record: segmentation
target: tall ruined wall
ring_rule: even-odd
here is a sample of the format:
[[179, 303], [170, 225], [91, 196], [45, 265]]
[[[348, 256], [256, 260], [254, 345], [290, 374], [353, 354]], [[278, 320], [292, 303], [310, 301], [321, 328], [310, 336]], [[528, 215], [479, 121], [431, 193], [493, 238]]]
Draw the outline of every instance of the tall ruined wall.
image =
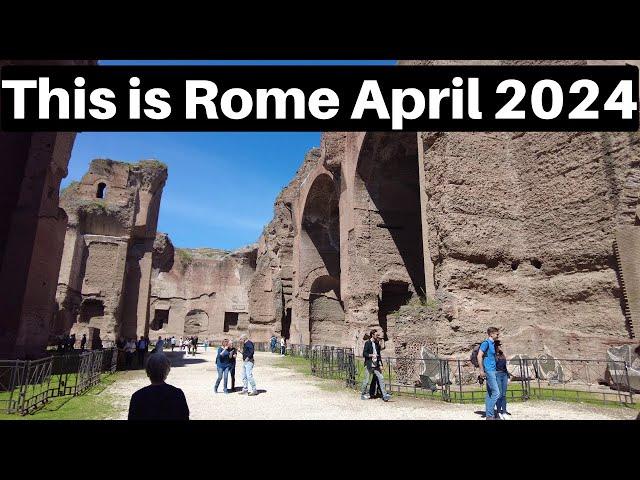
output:
[[[66, 214], [59, 207], [58, 193], [61, 180], [67, 175], [67, 167], [75, 138], [75, 132], [10, 132], [0, 131], [0, 161], [2, 165], [0, 180], [0, 301], [0, 358], [36, 358], [44, 354], [55, 309], [55, 293], [67, 219]], [[0, 66], [11, 65], [94, 65], [96, 61], [78, 60], [0, 60]]]
[[316, 167], [320, 159], [320, 149], [312, 149], [307, 153], [301, 166], [292, 180], [283, 190], [277, 198], [274, 205], [274, 218], [265, 228], [258, 242], [256, 273], [250, 284], [249, 297], [250, 329], [255, 339], [266, 340], [274, 333], [279, 335], [284, 333], [288, 338], [291, 316], [294, 272], [293, 259], [295, 228], [293, 208], [297, 204], [301, 187], [311, 170]]
[[[439, 311], [423, 317], [429, 343], [442, 354], [468, 352], [470, 344], [481, 339], [487, 326], [499, 326], [511, 352], [546, 353], [559, 357], [602, 358], [609, 345], [631, 342], [614, 250], [616, 231], [621, 225], [637, 223], [636, 211], [640, 189], [640, 133], [456, 133], [420, 133], [426, 200], [423, 205], [429, 258], [433, 269], [433, 284], [441, 303]], [[553, 63], [598, 64], [618, 62], [569, 62], [523, 61], [510, 64]], [[421, 336], [409, 318], [403, 318], [409, 336]]]
[[226, 337], [237, 338], [241, 332], [249, 330], [249, 286], [256, 268], [256, 246], [249, 246], [232, 252], [212, 249], [175, 249], [166, 234], [158, 234], [155, 241], [151, 282], [151, 290], [149, 334], [151, 338], [173, 336], [177, 337], [196, 335], [201, 339], [220, 340]]
[[640, 138], [639, 134], [591, 133], [460, 134], [449, 133], [441, 135], [423, 135], [425, 176], [428, 201], [425, 209], [428, 221], [430, 254], [434, 265], [436, 287], [451, 294], [453, 314], [450, 323], [439, 325], [438, 345], [447, 353], [468, 349], [469, 342], [480, 336], [487, 325], [500, 326], [512, 349], [533, 353], [547, 352], [556, 356], [601, 357], [609, 344], [628, 340], [613, 247], [617, 225], [635, 223], [635, 210], [639, 195], [638, 168], [640, 157]]
[[120, 334], [127, 336], [144, 335], [147, 328], [152, 255], [162, 190], [167, 178], [167, 167], [156, 161], [150, 160], [132, 164], [102, 159], [92, 160], [88, 173], [78, 182], [73, 183], [61, 194], [61, 204], [69, 218], [66, 234], [56, 296], [59, 308], [53, 335], [75, 333], [79, 336], [86, 333], [91, 346], [97, 346], [103, 341], [113, 341]]

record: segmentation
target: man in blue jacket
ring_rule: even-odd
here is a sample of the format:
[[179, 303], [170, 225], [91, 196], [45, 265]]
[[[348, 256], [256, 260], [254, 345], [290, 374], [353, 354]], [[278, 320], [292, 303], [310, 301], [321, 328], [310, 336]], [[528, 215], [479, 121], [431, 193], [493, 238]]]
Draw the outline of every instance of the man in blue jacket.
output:
[[477, 356], [480, 372], [480, 376], [486, 379], [487, 384], [485, 404], [485, 418], [488, 420], [495, 420], [494, 413], [495, 406], [500, 394], [497, 378], [496, 363], [496, 355], [495, 342], [499, 336], [499, 329], [495, 327], [490, 327], [487, 331], [488, 338], [481, 343]]
[[[253, 342], [249, 340], [246, 334], [242, 334], [239, 339], [243, 345], [243, 349], [242, 353], [243, 357], [243, 364], [242, 373], [243, 389], [241, 394], [245, 394], [248, 393], [248, 396], [254, 396], [258, 394], [257, 391], [255, 381], [253, 377], [254, 357], [254, 351], [255, 351]], [[250, 392], [248, 388], [249, 384], [252, 387]]]

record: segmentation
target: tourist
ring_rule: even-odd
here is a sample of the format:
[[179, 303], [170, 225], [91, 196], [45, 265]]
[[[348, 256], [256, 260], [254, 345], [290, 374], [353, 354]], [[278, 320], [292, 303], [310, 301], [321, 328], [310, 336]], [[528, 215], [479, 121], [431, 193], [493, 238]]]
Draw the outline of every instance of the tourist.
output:
[[84, 351], [85, 349], [86, 344], [87, 340], [86, 334], [83, 334], [81, 341], [81, 351]]
[[379, 384], [382, 392], [382, 399], [386, 402], [390, 400], [390, 395], [386, 393], [384, 385], [384, 378], [381, 372], [382, 364], [382, 359], [380, 351], [380, 341], [381, 335], [379, 331], [374, 329], [370, 333], [370, 338], [365, 342], [363, 350], [363, 357], [365, 362], [366, 372], [365, 378], [362, 384], [361, 393], [361, 399], [366, 400], [370, 399], [370, 395], [366, 392], [369, 387], [370, 376], [375, 375], [378, 379]]
[[233, 346], [233, 342], [229, 340], [229, 365], [230, 363], [229, 373], [231, 380], [231, 391], [235, 393], [235, 371], [237, 355], [237, 349]]
[[189, 409], [183, 390], [165, 383], [171, 367], [169, 359], [162, 353], [154, 353], [148, 358], [146, 369], [151, 385], [138, 390], [133, 394], [130, 402], [128, 420], [189, 420]]
[[147, 343], [144, 337], [140, 335], [140, 338], [136, 346], [137, 350], [138, 362], [138, 366], [139, 368], [143, 368], [145, 355], [147, 351]]
[[277, 342], [277, 338], [276, 338], [275, 334], [272, 334], [270, 341], [270, 345], [271, 353], [275, 353], [276, 346]]
[[205, 339], [204, 343], [204, 347], [205, 353], [206, 354], [208, 350], [208, 345], [209, 347], [208, 343], [209, 343], [208, 339]]
[[195, 356], [197, 351], [198, 339], [197, 335], [192, 338], [192, 355]]
[[175, 336], [172, 336], [170, 340], [171, 350], [173, 352], [176, 345], [176, 341]]
[[184, 351], [185, 344], [184, 341], [183, 337], [181, 336], [179, 341], [181, 350]]
[[159, 336], [154, 349], [154, 353], [163, 353], [164, 346], [164, 342], [161, 336]]
[[481, 343], [478, 352], [478, 363], [480, 371], [480, 377], [486, 379], [487, 387], [485, 403], [485, 418], [488, 420], [495, 420], [494, 411], [500, 392], [496, 375], [496, 357], [495, 342], [499, 336], [499, 329], [495, 327], [490, 327], [487, 331], [488, 338]]
[[68, 340], [68, 350], [70, 351], [74, 351], [75, 347], [76, 339], [76, 335], [75, 333], [71, 335]]
[[[254, 354], [255, 350], [253, 342], [249, 340], [246, 334], [242, 334], [239, 339], [243, 345], [243, 363], [242, 374], [243, 388], [241, 393], [244, 394], [248, 393], [249, 396], [254, 396], [258, 394], [253, 376], [254, 358]], [[251, 390], [250, 392], [248, 388], [250, 384]]]
[[508, 382], [510, 375], [507, 370], [507, 360], [502, 348], [500, 339], [494, 342], [496, 350], [496, 377], [500, 394], [500, 395], [496, 403], [496, 417], [502, 420], [507, 420], [511, 414], [507, 411], [507, 398], [506, 398], [508, 386]]
[[229, 393], [227, 386], [228, 376], [230, 367], [229, 354], [229, 339], [224, 339], [221, 346], [218, 347], [216, 360], [216, 364], [218, 376], [214, 388], [214, 393], [218, 393], [218, 387], [222, 379], [223, 381], [223, 389], [225, 394]]
[[286, 350], [286, 341], [283, 335], [280, 340], [280, 352], [281, 356], [285, 356]]
[[133, 360], [134, 354], [136, 350], [136, 344], [133, 338], [130, 338], [127, 342], [125, 346], [125, 365], [127, 370], [131, 369]]

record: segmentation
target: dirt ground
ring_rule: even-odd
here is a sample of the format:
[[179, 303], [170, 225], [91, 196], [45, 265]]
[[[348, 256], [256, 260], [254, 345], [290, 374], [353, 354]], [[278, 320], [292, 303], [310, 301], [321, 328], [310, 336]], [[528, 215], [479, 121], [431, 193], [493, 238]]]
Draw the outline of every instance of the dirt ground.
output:
[[[167, 352], [173, 367], [166, 382], [183, 389], [189, 406], [191, 419], [342, 419], [368, 419], [372, 418], [405, 420], [418, 419], [447, 420], [481, 420], [482, 405], [453, 404], [432, 400], [417, 399], [407, 396], [394, 396], [387, 404], [381, 400], [361, 400], [357, 392], [344, 388], [336, 387], [332, 382], [308, 376], [290, 369], [273, 366], [280, 357], [276, 354], [257, 352], [254, 373], [259, 395], [251, 397], [237, 393], [223, 394], [214, 394], [213, 388], [217, 375], [215, 364], [215, 351], [211, 348], [205, 353], [200, 351], [196, 357], [187, 356], [182, 352]], [[512, 420], [599, 419], [635, 419], [638, 410], [549, 401], [529, 401], [510, 404], [508, 408], [512, 415]], [[133, 392], [149, 384], [143, 371], [121, 372], [119, 380], [104, 391], [115, 399], [120, 414], [116, 419], [126, 419], [129, 400]], [[242, 386], [239, 360], [236, 376], [236, 388]]]

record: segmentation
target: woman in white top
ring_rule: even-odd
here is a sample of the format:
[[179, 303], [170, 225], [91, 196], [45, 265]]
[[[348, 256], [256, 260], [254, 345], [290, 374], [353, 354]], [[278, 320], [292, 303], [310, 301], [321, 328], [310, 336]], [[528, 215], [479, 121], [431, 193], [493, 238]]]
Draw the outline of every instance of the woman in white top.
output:
[[281, 354], [281, 356], [285, 356], [286, 348], [286, 341], [283, 335], [280, 340]]

